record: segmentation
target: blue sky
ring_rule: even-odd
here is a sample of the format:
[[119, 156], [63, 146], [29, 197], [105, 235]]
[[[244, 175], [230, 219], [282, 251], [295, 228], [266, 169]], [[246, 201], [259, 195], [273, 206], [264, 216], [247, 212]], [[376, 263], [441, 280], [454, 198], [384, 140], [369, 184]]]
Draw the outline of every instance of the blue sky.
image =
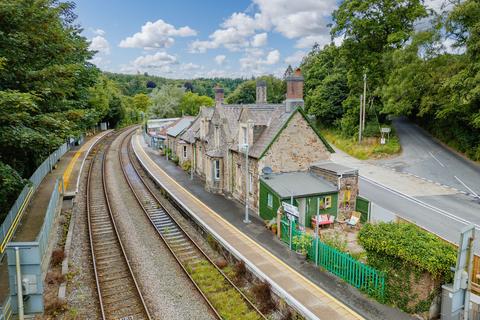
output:
[[[297, 65], [315, 42], [323, 45], [331, 41], [327, 24], [331, 22], [331, 13], [337, 6], [337, 0], [242, 0], [168, 1], [140, 0], [136, 1], [90, 0], [78, 0], [76, 11], [78, 15], [77, 22], [84, 28], [83, 35], [91, 41], [91, 49], [99, 51], [92, 61], [103, 70], [125, 73], [145, 72], [171, 78], [186, 78], [222, 76], [231, 77], [248, 77], [266, 74], [282, 75], [288, 64]], [[428, 0], [434, 6], [441, 0]]]

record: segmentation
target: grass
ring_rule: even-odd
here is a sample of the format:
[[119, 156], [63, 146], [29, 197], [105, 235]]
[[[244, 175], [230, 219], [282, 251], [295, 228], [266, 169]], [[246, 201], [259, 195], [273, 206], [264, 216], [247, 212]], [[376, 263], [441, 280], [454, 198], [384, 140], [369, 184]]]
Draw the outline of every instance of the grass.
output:
[[390, 135], [390, 138], [386, 144], [382, 145], [380, 143], [380, 137], [365, 137], [360, 145], [358, 143], [356, 138], [345, 138], [337, 131], [330, 129], [320, 128], [321, 132], [327, 140], [341, 150], [356, 158], [361, 160], [385, 158], [386, 157], [397, 154], [401, 151], [400, 143], [397, 137]]
[[219, 313], [223, 319], [237, 319], [252, 320], [261, 319], [261, 318], [256, 311], [252, 310], [242, 297], [240, 293], [235, 290], [225, 279], [219, 271], [207, 261], [204, 261], [192, 267], [188, 267], [187, 270], [199, 287]]

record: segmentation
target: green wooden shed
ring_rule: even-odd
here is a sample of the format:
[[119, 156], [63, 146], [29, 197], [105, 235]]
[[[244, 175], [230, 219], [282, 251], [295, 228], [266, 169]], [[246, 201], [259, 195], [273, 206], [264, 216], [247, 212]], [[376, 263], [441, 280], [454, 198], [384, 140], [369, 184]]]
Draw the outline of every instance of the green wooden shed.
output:
[[336, 185], [310, 172], [289, 172], [264, 175], [260, 177], [259, 215], [265, 220], [270, 220], [276, 216], [278, 209], [282, 202], [292, 203], [299, 208], [300, 217], [299, 224], [306, 227], [311, 227], [311, 218], [317, 214], [317, 206], [320, 214], [337, 215], [338, 191]]

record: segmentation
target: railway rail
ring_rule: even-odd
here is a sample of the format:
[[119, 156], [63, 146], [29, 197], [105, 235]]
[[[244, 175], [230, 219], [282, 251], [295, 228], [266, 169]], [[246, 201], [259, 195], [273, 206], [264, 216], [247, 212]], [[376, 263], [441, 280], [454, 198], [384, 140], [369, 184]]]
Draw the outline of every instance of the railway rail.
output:
[[[218, 308], [218, 300], [214, 298], [223, 293], [227, 296], [233, 291], [241, 296], [241, 300], [245, 305], [236, 316], [237, 319], [267, 319], [243, 293], [208, 256], [195, 242], [161, 203], [144, 178], [135, 160], [131, 146], [131, 140], [133, 133], [124, 136], [118, 155], [123, 172], [128, 184], [145, 214], [154, 227], [158, 234], [188, 277], [205, 300], [211, 309], [214, 315], [219, 319], [224, 319], [225, 315], [222, 312], [222, 308]], [[213, 268], [223, 277], [222, 281], [222, 285], [215, 289], [216, 291], [212, 293], [204, 289], [202, 291], [201, 279], [195, 278], [195, 270], [206, 267]]]
[[126, 130], [122, 130], [116, 134], [108, 135], [96, 144], [92, 153], [92, 159], [88, 170], [87, 187], [87, 213], [90, 245], [94, 272], [102, 319], [139, 320], [150, 320], [151, 318], [140, 290], [131, 268], [117, 229], [110, 205], [106, 180], [106, 156], [109, 146], [113, 139]]

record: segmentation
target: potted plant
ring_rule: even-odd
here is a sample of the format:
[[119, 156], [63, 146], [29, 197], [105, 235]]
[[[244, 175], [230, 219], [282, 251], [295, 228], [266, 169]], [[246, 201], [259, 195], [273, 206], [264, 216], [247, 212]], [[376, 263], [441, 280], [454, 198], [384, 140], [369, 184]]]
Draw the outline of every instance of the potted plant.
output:
[[302, 234], [294, 236], [292, 240], [293, 245], [296, 247], [296, 252], [301, 255], [305, 257], [306, 257], [307, 254], [312, 245], [313, 238], [310, 234], [306, 233], [302, 233]]

